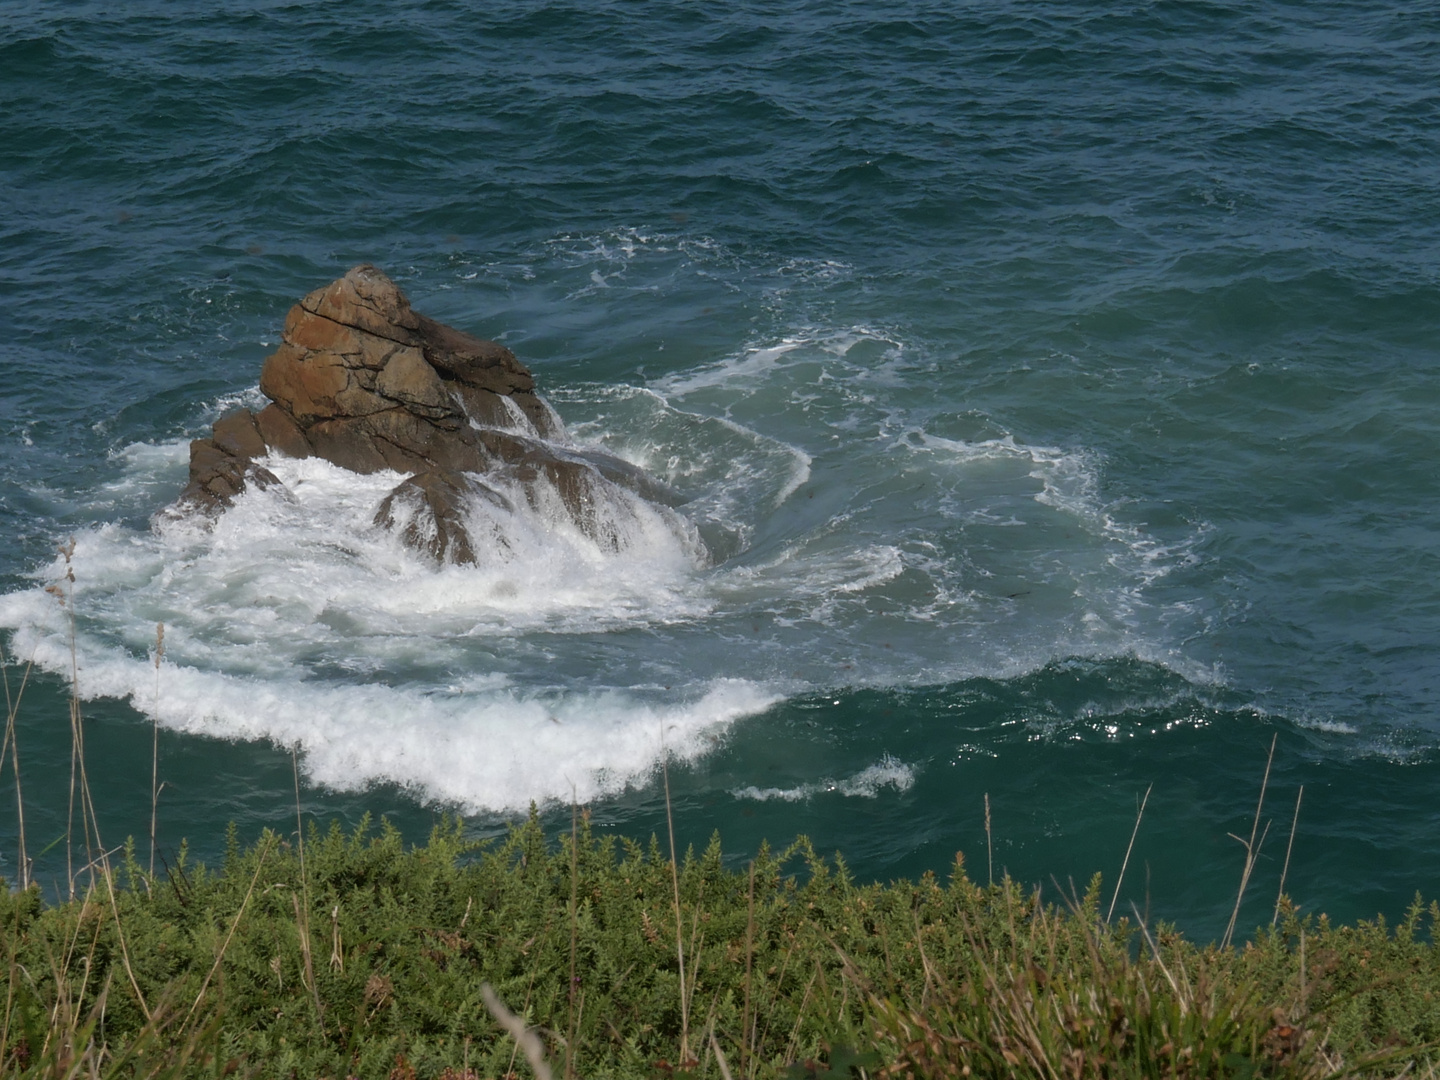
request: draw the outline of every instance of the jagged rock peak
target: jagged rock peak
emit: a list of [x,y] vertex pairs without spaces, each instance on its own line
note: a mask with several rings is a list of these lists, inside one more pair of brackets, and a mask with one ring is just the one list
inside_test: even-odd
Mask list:
[[465,431],[473,425],[514,430],[518,435],[552,437],[560,432],[554,414],[534,392],[534,377],[507,347],[475,337],[415,312],[401,289],[377,267],[364,263],[295,303],[286,317],[280,348],[263,363],[259,387],[273,403],[255,415],[243,410],[217,423],[213,438],[198,440],[192,448],[191,477],[181,502],[211,511],[223,510],[245,486],[247,476],[264,486],[275,479],[252,462],[272,450],[297,458],[315,454],[353,471],[370,472],[389,467],[407,473],[441,468],[484,469]]
[[640,470],[604,452],[558,443],[564,433],[557,416],[535,392],[533,376],[509,349],[416,313],[399,287],[378,268],[365,263],[305,297],[288,311],[279,348],[263,364],[259,388],[272,402],[256,414],[242,409],[216,422],[211,437],[192,442],[190,479],[178,505],[218,515],[248,486],[265,489],[280,480],[256,460],[273,453],[295,457],[317,456],[356,473],[371,473],[387,469],[410,475],[380,505],[374,523],[398,531],[406,542],[447,562],[476,562],[477,554],[465,530],[466,506],[478,499],[510,507],[495,485],[515,491],[533,508],[559,501],[572,523],[604,544],[617,543],[596,508],[616,485],[655,503],[677,504],[675,493]]

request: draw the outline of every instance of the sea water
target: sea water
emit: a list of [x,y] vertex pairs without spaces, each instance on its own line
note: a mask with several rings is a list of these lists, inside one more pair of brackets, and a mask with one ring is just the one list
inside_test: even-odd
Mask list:
[[[485,837],[536,807],[558,829],[582,803],[599,829],[642,837],[666,829],[665,764],[681,846],[719,834],[733,863],[803,832],[866,880],[950,871],[1013,876],[1056,897],[1103,871],[1107,900],[1148,790],[1118,905],[1210,936],[1229,918],[1272,744],[1261,853],[1240,921],[1269,922],[1281,879],[1304,911],[1364,918],[1440,891],[1440,549],[1440,97],[1440,16],[1405,5],[1168,2],[1089,10],[1058,4],[319,3],[31,4],[0,21],[0,536],[0,617],[12,696],[33,661],[16,724],[29,852],[46,887],[65,885],[72,678],[83,701],[88,772],[104,844],[148,847],[152,737],[159,732],[159,849],[215,857],[227,827],[294,829],[295,801],[320,823],[386,814],[416,839],[448,812]],[[397,475],[354,476],[320,461],[269,460],[286,488],[248,493],[210,529],[163,514],[185,482],[189,441],[233,407],[259,407],[258,372],[293,301],[363,260],[379,264],[427,315],[508,344],[531,369],[574,443],[619,454],[682,492],[678,517],[635,507],[616,551],[539,515],[513,515],[478,567],[437,566],[370,522]],[[0,796],[0,874],[18,878],[15,798]]]

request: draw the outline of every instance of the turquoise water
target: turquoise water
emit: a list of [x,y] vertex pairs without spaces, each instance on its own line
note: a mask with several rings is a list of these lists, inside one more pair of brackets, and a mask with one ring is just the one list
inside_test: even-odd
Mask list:
[[[161,723],[160,845],[214,855],[231,820],[247,835],[294,821],[293,747],[307,811],[325,820],[385,812],[418,838],[445,809],[489,835],[536,800],[559,829],[578,798],[602,826],[637,836],[665,826],[659,760],[667,754],[680,841],[701,843],[717,828],[735,859],[803,830],[870,879],[945,870],[962,850],[973,875],[988,874],[983,800],[991,800],[994,867],[1050,890],[1120,867],[1140,796],[1153,784],[1121,898],[1205,937],[1223,930],[1234,894],[1268,747],[1278,737],[1264,819],[1273,820],[1241,922],[1269,920],[1299,786],[1306,788],[1286,884],[1304,909],[1349,918],[1401,911],[1415,890],[1439,894],[1440,416],[1440,16],[1402,6],[1156,3],[1102,12],[1061,5],[247,4],[33,4],[0,22],[0,332],[0,622],[10,656],[38,662],[17,722],[28,838],[42,880],[64,879],[69,627],[48,586],[64,575],[55,544],[74,535],[76,639],[94,797],[106,844],[148,831],[151,718]],[[374,493],[324,468],[286,473],[295,501],[248,497],[212,533],[154,524],[184,482],[186,443],[230,407],[258,402],[258,371],[293,300],[363,260],[386,268],[421,311],[513,347],[579,441],[605,445],[681,487],[712,560],[650,535],[614,558],[540,531],[525,558],[472,571],[425,566],[365,527]],[[0,873],[16,876],[16,807],[0,797]],[[158,620],[167,626],[159,678],[150,657]]]

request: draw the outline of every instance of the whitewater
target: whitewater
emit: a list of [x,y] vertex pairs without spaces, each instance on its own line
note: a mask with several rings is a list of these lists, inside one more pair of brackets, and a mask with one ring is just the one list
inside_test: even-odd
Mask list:
[[[1440,226],[1435,18],[1401,6],[1157,4],[1122,10],[795,3],[642,12],[623,5],[307,5],[236,0],[209,11],[35,3],[0,25],[0,190],[0,631],[12,692],[35,663],[15,720],[31,849],[43,880],[66,827],[73,675],[106,839],[148,835],[152,739],[159,738],[161,851],[218,858],[226,828],[293,830],[296,810],[323,827],[384,814],[415,840],[451,812],[475,838],[494,837],[532,807],[556,831],[582,803],[601,832],[645,838],[673,818],[681,849],[718,831],[733,863],[802,832],[864,877],[918,876],[993,846],[995,867],[1038,887],[1117,872],[1142,794],[1152,789],[1122,895],[1204,937],[1227,922],[1269,744],[1277,745],[1266,805],[1275,823],[1241,921],[1268,919],[1281,868],[1273,840],[1305,787],[1286,886],[1305,910],[1365,918],[1440,891],[1440,591]],[[595,544],[551,513],[476,507],[476,527],[504,540],[475,567],[436,566],[372,523],[397,475],[352,476],[316,460],[268,459],[285,490],[250,491],[209,530],[166,513],[186,481],[187,445],[231,409],[263,405],[257,378],[294,300],[363,261],[384,268],[426,315],[513,349],[563,422],[568,447],[605,450],[657,476],[685,498],[672,510],[614,501],[618,551]],[[0,797],[0,875],[16,878],[18,807]]]

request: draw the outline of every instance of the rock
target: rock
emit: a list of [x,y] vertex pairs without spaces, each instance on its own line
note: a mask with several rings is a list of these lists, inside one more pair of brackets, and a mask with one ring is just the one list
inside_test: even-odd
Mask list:
[[382,501],[374,517],[375,525],[389,529],[400,529],[401,538],[412,547],[427,552],[439,561],[474,565],[478,561],[466,522],[467,508],[471,499],[485,500],[503,509],[511,509],[508,500],[472,476],[452,470],[439,470],[416,474],[401,483]]
[[443,561],[474,563],[478,557],[466,521],[466,505],[484,503],[514,509],[495,487],[521,492],[533,509],[561,507],[577,526],[608,547],[621,543],[609,518],[596,510],[612,484],[671,507],[684,500],[638,468],[602,451],[555,444],[565,434],[556,414],[536,392],[534,376],[509,350],[414,312],[403,292],[383,272],[366,263],[305,297],[287,313],[280,346],[263,364],[259,387],[272,402],[256,415],[242,409],[215,423],[212,438],[192,442],[190,478],[180,504],[217,514],[250,485],[263,488],[280,482],[255,460],[271,453],[297,457],[317,456],[358,474],[390,470],[413,475],[393,489],[376,511],[375,524],[399,530],[405,541]]
[[273,403],[264,408],[256,416],[257,427],[267,447],[287,456],[301,458],[310,456],[311,450],[304,434],[292,416]]
[[246,457],[229,452],[212,439],[199,439],[192,441],[190,448],[190,482],[180,495],[179,502],[183,505],[207,511],[221,510],[251,483],[261,490],[280,483],[273,473]]
[[303,297],[298,306],[319,317],[381,337],[411,345],[418,344],[419,319],[410,308],[408,300],[391,279],[371,264],[363,264],[354,268],[341,278]]
[[214,425],[212,438],[216,445],[227,453],[242,458],[262,457],[267,451],[265,440],[257,425],[255,416],[247,410],[240,410],[229,414]]
[[308,352],[287,342],[266,361],[261,373],[260,390],[304,428],[314,423],[339,416],[357,416],[380,411],[388,404],[371,390],[367,390],[343,355],[326,352]]
[[651,502],[671,507],[678,507],[688,501],[686,497],[669,485],[652,477],[641,469],[621,459],[600,451],[576,448],[570,452],[573,456],[589,464],[607,480],[621,487],[627,488]]
[[375,390],[382,397],[401,404],[414,413],[431,420],[457,419],[463,411],[445,387],[436,369],[429,364],[420,349],[405,347],[393,353],[376,379]]
[[423,316],[418,316],[425,357],[434,367],[462,383],[497,394],[506,395],[519,391],[531,391],[534,387],[534,378],[508,348],[493,342],[481,340]]

